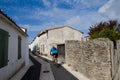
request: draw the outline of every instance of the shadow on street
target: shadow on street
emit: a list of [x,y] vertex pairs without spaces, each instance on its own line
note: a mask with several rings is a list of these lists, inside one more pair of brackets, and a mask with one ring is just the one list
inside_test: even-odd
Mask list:
[[41,64],[36,61],[33,57],[29,56],[34,65],[31,66],[21,80],[39,80],[40,72],[41,68]]
[[53,73],[53,74],[55,78],[55,80],[79,80],[69,72],[63,67],[61,65],[63,64],[59,64],[55,63],[54,62],[47,59],[39,56],[39,58],[40,58],[45,61],[49,63],[50,63]]

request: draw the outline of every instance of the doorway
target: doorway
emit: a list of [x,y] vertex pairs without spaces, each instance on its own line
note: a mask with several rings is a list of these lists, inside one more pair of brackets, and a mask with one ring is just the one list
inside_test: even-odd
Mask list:
[[65,60],[65,44],[60,44],[58,45],[57,46],[57,47],[59,55],[58,54],[60,61],[61,59],[63,63]]

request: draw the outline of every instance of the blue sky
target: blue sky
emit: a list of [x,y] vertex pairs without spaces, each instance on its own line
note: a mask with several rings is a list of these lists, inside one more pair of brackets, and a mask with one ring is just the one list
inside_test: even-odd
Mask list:
[[42,30],[58,26],[63,26],[67,25],[84,32],[84,36],[87,35],[89,27],[98,23],[102,21],[107,21],[111,19],[118,19],[116,20],[120,21],[120,0],[0,0],[0,9],[10,17],[13,19],[18,26],[24,27],[28,29],[29,41],[30,43],[38,33],[41,29]]

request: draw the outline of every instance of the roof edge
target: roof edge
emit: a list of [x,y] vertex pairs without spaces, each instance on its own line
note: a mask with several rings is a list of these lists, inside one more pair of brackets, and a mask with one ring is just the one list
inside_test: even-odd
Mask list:
[[12,19],[8,16],[7,17],[7,13],[6,15],[3,11],[2,12],[0,8],[0,12],[3,16],[3,19],[5,16],[6,20],[7,18],[9,22],[15,26],[14,28],[18,30],[19,32],[25,36],[28,36],[28,34],[23,31]]
[[81,32],[83,35],[84,33],[79,30],[76,29],[71,27],[72,26],[62,26],[60,27],[55,27],[48,29],[40,31],[37,36],[39,37],[43,34],[44,34],[50,30],[58,29],[66,27],[68,27],[77,31]]

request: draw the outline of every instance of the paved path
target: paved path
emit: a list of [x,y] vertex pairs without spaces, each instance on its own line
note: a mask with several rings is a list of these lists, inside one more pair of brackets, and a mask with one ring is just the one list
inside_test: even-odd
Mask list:
[[41,68],[41,64],[34,59],[34,58],[30,56],[31,61],[35,64],[31,66],[21,80],[39,80],[40,72]]
[[55,80],[54,77],[53,72],[52,72],[50,64],[44,60],[39,57],[32,54],[30,54],[33,58],[41,64],[41,67],[40,76],[39,80]]
[[57,67],[54,63],[50,63],[51,65],[52,70],[55,78],[55,80],[79,80],[75,77],[64,68],[60,66],[61,67]]
[[43,56],[45,57],[41,56],[43,57],[39,56],[36,56],[31,53],[30,54],[32,57],[30,61],[30,64],[27,66],[26,66],[18,72],[15,76],[10,79],[11,80],[90,80],[88,79],[83,75],[79,73],[72,70],[71,70],[70,66],[69,68],[66,64],[62,64],[64,65],[58,67],[58,66],[55,65],[59,65],[54,63],[53,63],[50,58]]
[[79,80],[75,77],[64,68],[58,64],[54,63],[53,62],[42,57],[39,58],[42,59],[47,62],[50,63],[53,73],[55,80]]
[[[31,61],[35,64],[31,66],[22,78],[21,80],[87,80],[83,78],[82,77],[78,79],[77,77],[76,79],[75,74],[73,77],[73,75],[69,70],[62,66],[53,62],[49,59],[39,56],[36,56],[31,53],[30,55],[33,57],[30,57]],[[14,78],[13,80],[15,80]]]

